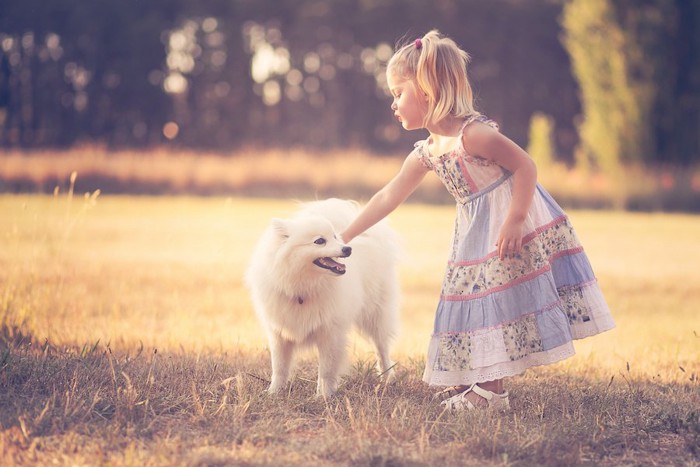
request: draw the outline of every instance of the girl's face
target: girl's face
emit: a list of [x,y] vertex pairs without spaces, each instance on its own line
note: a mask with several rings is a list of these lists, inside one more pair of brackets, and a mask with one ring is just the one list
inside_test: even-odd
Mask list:
[[428,102],[427,98],[419,89],[413,80],[402,78],[397,76],[393,73],[387,73],[387,83],[393,97],[393,101],[391,107],[395,116],[401,123],[404,129],[409,130],[419,129],[424,127],[424,122],[428,109]]

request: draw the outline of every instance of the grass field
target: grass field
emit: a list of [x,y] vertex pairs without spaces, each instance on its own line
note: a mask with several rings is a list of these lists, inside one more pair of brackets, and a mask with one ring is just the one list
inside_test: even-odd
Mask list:
[[[66,187],[73,171],[80,174],[77,185],[82,192],[99,189],[106,194],[184,195],[266,197],[319,197],[334,196],[361,198],[372,194],[398,172],[406,153],[381,156],[358,148],[338,149],[318,153],[300,148],[273,149],[252,147],[239,149],[229,155],[163,147],[146,150],[108,150],[99,146],[86,146],[62,150],[7,150],[0,156],[0,193],[52,193],[56,186]],[[538,163],[538,179],[559,202],[568,206],[592,209],[620,209],[636,211],[700,212],[700,166],[685,167],[630,165],[608,173],[587,169],[568,167],[561,163]],[[449,204],[453,200],[436,177],[430,174],[414,194],[413,198],[429,204]]]
[[407,204],[391,215],[391,222],[404,238],[402,332],[393,352],[400,381],[385,387],[372,372],[371,348],[357,337],[352,343],[353,366],[336,397],[326,401],[315,399],[315,366],[313,353],[304,358],[286,396],[270,397],[263,393],[270,372],[265,340],[253,314],[241,277],[253,244],[272,216],[284,216],[294,210],[294,202],[235,198],[141,197],[94,196],[0,195],[0,465],[499,465],[642,465],[700,465],[700,217],[675,214],[640,214],[606,211],[570,211],[571,218],[589,255],[618,326],[609,333],[576,343],[578,356],[551,367],[532,370],[509,381],[513,410],[505,415],[473,413],[455,415],[442,412],[420,378],[451,233],[454,207]]

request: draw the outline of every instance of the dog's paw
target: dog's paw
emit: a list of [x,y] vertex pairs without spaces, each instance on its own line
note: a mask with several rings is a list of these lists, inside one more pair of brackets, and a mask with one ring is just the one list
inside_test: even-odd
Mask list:
[[285,383],[276,383],[272,382],[266,391],[267,394],[272,395],[278,394],[283,390],[286,385]]
[[329,400],[333,398],[336,394],[336,391],[332,391],[322,392],[317,391],[315,395],[315,399],[322,401]]
[[326,399],[332,397],[336,393],[338,386],[338,382],[331,380],[319,380],[316,393],[317,398],[322,399]]

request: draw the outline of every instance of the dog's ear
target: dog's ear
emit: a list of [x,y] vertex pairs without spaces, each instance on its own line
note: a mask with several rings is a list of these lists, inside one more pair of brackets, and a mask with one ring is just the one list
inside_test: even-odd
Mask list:
[[285,239],[289,238],[288,223],[285,219],[273,218],[271,224],[273,231],[278,236]]

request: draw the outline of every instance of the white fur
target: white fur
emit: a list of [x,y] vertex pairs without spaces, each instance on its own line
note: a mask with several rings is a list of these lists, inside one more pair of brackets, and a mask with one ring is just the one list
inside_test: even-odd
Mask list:
[[[347,266],[345,274],[337,275],[314,264],[316,258],[341,256],[344,246],[336,237],[355,217],[360,210],[356,202],[337,199],[330,199],[305,204],[293,218],[285,220],[273,219],[254,250],[246,278],[256,313],[268,336],[272,367],[270,393],[279,392],[290,379],[295,351],[301,346],[314,346],[318,349],[319,362],[317,394],[326,397],[337,391],[340,375],[346,367],[348,336],[353,325],[376,346],[379,370],[389,378],[393,378],[392,362],[389,357],[389,348],[398,330],[399,287],[397,272],[397,237],[385,222],[381,222],[351,242],[352,254],[339,260]],[[327,241],[323,246],[313,243],[321,236]]]

